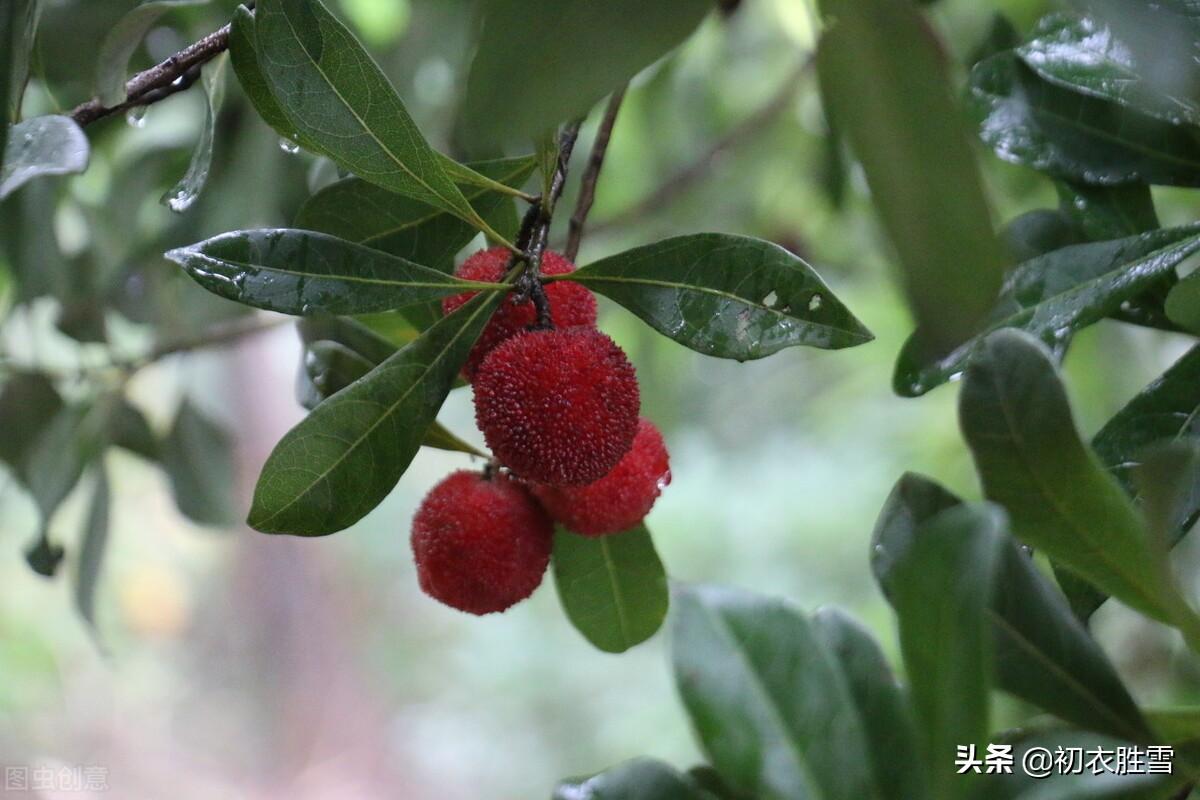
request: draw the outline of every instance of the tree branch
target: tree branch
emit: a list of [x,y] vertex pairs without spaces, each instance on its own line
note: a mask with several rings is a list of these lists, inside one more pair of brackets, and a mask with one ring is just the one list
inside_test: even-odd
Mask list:
[[674,173],[647,197],[614,216],[593,224],[592,233],[618,228],[637,221],[659,209],[670,204],[694,184],[705,177],[713,161],[723,153],[763,130],[788,107],[795,95],[798,83],[813,67],[816,61],[812,55],[797,64],[785,78],[773,96],[761,107],[712,144],[708,150],[694,161]]
[[574,262],[579,250],[585,223],[594,201],[596,185],[601,171],[617,116],[628,85],[624,84],[612,94],[598,128],[588,162],[581,180],[580,191],[575,210],[570,220],[568,238],[564,250],[564,255],[568,261]]
[[149,105],[188,88],[198,79],[202,65],[228,49],[231,25],[227,24],[152,67],[136,74],[126,84],[126,99],[115,106],[106,106],[96,97],[76,107],[70,114],[71,118],[81,126],[135,107]]

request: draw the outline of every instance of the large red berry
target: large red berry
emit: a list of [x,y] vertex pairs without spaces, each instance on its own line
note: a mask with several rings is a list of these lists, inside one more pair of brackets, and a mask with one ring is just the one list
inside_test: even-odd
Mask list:
[[518,476],[535,482],[557,486],[584,485],[602,478],[628,453],[637,430],[640,401],[635,371],[622,350],[610,338],[592,327],[578,327],[520,333],[497,347],[481,364],[474,382],[474,398],[477,423],[494,455]]
[[597,481],[581,487],[560,487],[533,485],[533,492],[551,517],[573,532],[586,536],[599,536],[629,530],[641,522],[671,478],[668,455],[661,433],[651,422],[642,418],[631,449],[609,473]]
[[421,588],[428,595],[451,607],[478,615],[502,611],[530,595],[541,582],[550,559],[553,529],[551,520],[522,486],[501,473],[488,478],[466,470],[453,473],[428,492],[413,520],[411,542]]
[[[479,366],[488,353],[502,342],[533,325],[536,320],[536,309],[531,301],[515,304],[510,296],[496,311],[469,354],[463,373],[468,380],[473,380]],[[593,326],[597,316],[596,299],[590,290],[579,284],[568,281],[557,281],[546,285],[545,290],[555,327]],[[504,276],[510,253],[504,246],[477,251],[455,270],[455,276],[468,280],[487,282],[500,282]],[[548,251],[543,254],[540,271],[545,275],[557,275],[571,273],[575,268],[571,262],[555,252]],[[468,301],[475,293],[467,292],[442,299],[443,314],[448,315]]]

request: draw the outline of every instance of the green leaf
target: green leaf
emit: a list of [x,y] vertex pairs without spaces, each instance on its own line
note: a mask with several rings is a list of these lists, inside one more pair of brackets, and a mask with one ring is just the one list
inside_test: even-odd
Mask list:
[[[422,202],[390,192],[358,178],[347,178],[325,187],[307,200],[296,217],[295,227],[323,233],[380,250],[399,257],[449,273],[453,271],[453,258],[476,234],[475,229],[454,216]],[[482,174],[515,188],[522,186],[535,167],[534,157],[527,156],[474,163],[470,166]],[[511,207],[511,200],[507,195],[477,187],[464,193],[483,217],[492,216],[506,203]]]
[[1067,181],[1057,181],[1056,186],[1062,210],[1088,241],[1101,241],[1121,238],[1154,230],[1160,227],[1149,186],[1145,184],[1131,184],[1119,186],[1097,186]]
[[322,153],[323,149],[299,131],[288,118],[274,96],[259,63],[256,42],[254,13],[241,5],[235,10],[231,23],[229,42],[230,59],[239,83],[255,109],[267,124],[282,136],[316,153]]
[[24,473],[30,493],[41,513],[43,521],[47,522],[78,482],[86,466],[98,456],[102,449],[100,420],[94,411],[96,407],[81,405],[70,405],[61,408],[30,444],[26,457]]
[[[1136,705],[1106,657],[1055,588],[1035,567],[1028,555],[1018,549],[1008,536],[1002,537],[995,587],[986,615],[992,626],[997,686],[1070,722],[1098,731],[1143,741],[1152,738]],[[873,542],[873,570],[885,593],[891,596],[894,566],[909,556],[921,525],[946,509],[961,504],[959,499],[931,480],[911,473],[901,477],[881,512]]]
[[1200,335],[1200,271],[1195,271],[1182,280],[1172,288],[1167,296],[1165,304],[1165,312],[1168,318],[1175,324],[1193,333]]
[[1080,232],[1068,216],[1059,210],[1037,209],[1018,216],[1008,222],[1001,231],[1000,235],[1010,256],[1015,263],[1023,262],[1081,241]]
[[954,93],[942,47],[917,8],[908,0],[828,0],[822,7],[834,21],[820,41],[817,63],[826,112],[849,142],[862,165],[879,215],[898,255],[908,299],[918,325],[918,337],[929,355],[940,355],[969,337],[994,301],[1007,260],[993,227],[970,135]]
[[991,643],[986,612],[992,600],[1005,520],[999,509],[985,505],[961,505],[940,512],[918,527],[911,547],[896,564],[890,580],[898,619],[900,643],[911,685],[910,690],[923,739],[922,744],[933,798],[965,797],[970,783],[954,773],[953,761],[957,746],[985,742],[988,731],[991,678]]
[[968,365],[960,400],[960,423],[971,450],[987,497],[1008,509],[1015,535],[1056,562],[1149,616],[1171,624],[1177,620],[1174,592],[1163,584],[1140,518],[1123,491],[1078,437],[1068,401],[1046,348],[1026,334],[1006,329],[992,334],[982,342]]
[[101,43],[96,64],[96,95],[104,105],[115,106],[126,98],[125,86],[130,58],[145,36],[164,13],[175,7],[191,6],[204,4],[208,0],[149,0],[136,6],[123,15],[109,30]]
[[232,450],[233,444],[227,431],[201,411],[186,397],[178,409],[173,425],[162,445],[162,463],[171,483],[176,505],[183,514],[193,521],[203,525],[228,526],[235,521],[233,491],[235,468]]
[[[319,339],[308,346],[303,355],[301,403],[309,410],[369,373],[378,362],[373,362],[339,342]],[[486,454],[458,437],[436,421],[430,426],[421,445],[449,451],[462,452],[486,459]]]
[[685,40],[713,6],[705,0],[660,0],[654,3],[620,0],[598,3],[587,0],[487,0],[482,6],[482,28],[467,82],[463,127],[468,138],[484,147],[528,141],[568,120],[585,114],[592,105]]
[[604,652],[621,653],[649,638],[660,628],[668,610],[669,598],[666,574],[647,529],[640,525],[634,529],[614,535],[592,538],[575,535],[560,528],[555,533],[553,560],[555,582],[564,611],[576,629],[596,647]]
[[361,178],[398,193],[411,196],[456,215],[488,233],[492,232],[445,171],[443,161],[425,140],[386,77],[346,27],[317,0],[260,0],[256,7],[254,28],[258,61],[266,83],[302,143],[316,144],[318,151]]
[[42,116],[29,119],[12,126],[9,131],[0,171],[0,199],[5,198],[33,178],[82,172],[87,166],[89,154],[88,140],[80,128],[71,118],[64,116]]
[[789,346],[805,345],[827,349],[845,348],[871,341],[873,336],[826,287],[812,267],[785,249],[771,243],[747,237],[710,233],[675,237],[613,255],[572,272],[568,277],[620,303],[661,333],[686,346],[704,354],[743,361],[765,357]]
[[211,166],[217,115],[222,100],[225,59],[223,55],[203,67],[201,80],[206,100],[206,115],[200,138],[193,152],[187,171],[180,181],[162,197],[161,202],[174,212],[181,213],[190,208],[198,198],[208,179]]
[[118,398],[110,416],[108,436],[111,443],[148,460],[155,461],[161,457],[162,445],[143,413],[124,398]]
[[[1062,14],[1052,14],[1041,18],[1030,40],[1015,49],[1018,56],[1043,79],[1073,91],[1112,102],[1174,124],[1200,124],[1200,103],[1186,93],[1166,91],[1137,60],[1134,53],[1109,26],[1091,17]],[[1176,79],[1186,85],[1193,85],[1200,77],[1195,64],[1184,58],[1175,65]]]
[[74,595],[76,607],[82,618],[95,629],[95,592],[98,583],[109,532],[110,488],[106,471],[102,463],[95,471],[96,477],[88,513],[75,566],[74,579]]
[[562,782],[556,787],[552,800],[717,800],[688,777],[665,764],[648,759],[635,759],[588,778],[570,779]]
[[249,518],[250,526],[264,532],[312,536],[330,534],[351,525],[376,506],[390,492],[416,454],[423,436],[434,420],[470,350],[503,295],[499,293],[481,293],[452,314],[434,325],[414,342],[395,353],[366,376],[322,404],[283,437],[266,462],[257,486]]
[[457,279],[444,272],[323,234],[293,229],[261,229],[229,232],[190,246],[168,251],[165,256],[179,264],[198,283],[211,292],[246,305],[287,314],[351,314],[383,311],[434,300],[465,291],[497,288],[499,284],[481,284]]
[[34,42],[40,7],[38,0],[10,0],[0,6],[0,175],[4,175],[4,164],[7,159],[6,145],[9,135],[9,126],[20,118],[21,101],[28,76],[30,51]]
[[734,789],[768,800],[814,797],[853,800],[876,797],[866,738],[859,716],[846,712],[855,706],[838,662],[803,616],[775,600],[719,587],[687,587],[676,593],[672,626],[672,659],[680,695],[701,743],[713,766]]
[[972,108],[980,122],[980,136],[1001,158],[1066,180],[1107,185],[1135,182],[1200,187],[1200,142],[1188,129],[1172,125],[1115,104],[1062,89],[1042,80],[1012,54],[999,54],[976,65],[970,76]]
[[907,693],[898,683],[877,644],[863,626],[839,610],[827,608],[817,611],[812,620],[814,631],[837,660],[849,687],[852,700],[866,736],[877,796],[886,800],[912,800],[929,796],[924,774],[917,766],[920,762],[914,721]]
[[[307,345],[317,341],[326,340],[334,341],[345,346],[374,365],[381,363],[396,352],[399,347],[412,342],[420,334],[409,327],[404,328],[405,334],[402,340],[383,334],[378,325],[373,325],[364,320],[318,314],[297,320],[297,329],[302,342]],[[397,314],[379,315],[402,320]]]
[[985,335],[1002,328],[1019,328],[1054,346],[1064,346],[1073,333],[1121,309],[1121,305],[1170,274],[1179,263],[1200,249],[1200,225],[1193,224],[1105,242],[1086,243],[1063,248],[1020,264],[1006,279],[999,298],[978,335],[942,358],[924,361],[914,340],[907,341],[898,359],[893,388],[902,396],[919,396],[961,373],[972,350]]
[[14,372],[9,374],[0,390],[0,426],[5,432],[0,438],[0,460],[6,463],[16,476],[28,485],[27,460],[32,447],[42,433],[63,408],[63,403],[52,382],[44,374],[31,372]]

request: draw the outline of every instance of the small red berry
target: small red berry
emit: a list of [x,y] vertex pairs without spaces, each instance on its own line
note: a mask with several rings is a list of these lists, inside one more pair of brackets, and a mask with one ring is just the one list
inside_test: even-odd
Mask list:
[[529,493],[511,478],[499,473],[488,478],[476,472],[456,471],[435,486],[423,500],[413,520],[411,540],[420,586],[425,593],[448,606],[478,615],[502,611],[531,595],[541,582],[549,562],[552,545],[553,524]]
[[[470,353],[462,373],[469,380],[473,380],[479,366],[488,353],[502,342],[527,329],[536,322],[536,309],[530,300],[516,305],[509,297],[494,314]],[[568,281],[557,281],[546,285],[545,290],[555,327],[595,326],[597,315],[597,306],[594,294],[582,285]],[[455,275],[460,278],[485,282],[498,282],[503,279],[510,254],[505,247],[495,247],[474,253],[455,270]],[[540,270],[543,275],[558,275],[573,272],[575,268],[572,263],[558,253],[547,251],[543,255]],[[466,303],[475,293],[467,292],[442,299],[442,311],[447,315]]]
[[573,532],[586,536],[598,536],[625,531],[634,527],[648,514],[662,490],[671,480],[668,455],[661,433],[651,422],[642,418],[631,449],[612,471],[597,481],[581,487],[558,487],[534,485],[532,491],[552,518]]
[[520,478],[555,486],[589,484],[605,475],[628,453],[637,430],[640,400],[635,371],[622,350],[607,336],[594,328],[578,327],[520,333],[497,347],[481,364],[473,384],[476,421],[491,451]]

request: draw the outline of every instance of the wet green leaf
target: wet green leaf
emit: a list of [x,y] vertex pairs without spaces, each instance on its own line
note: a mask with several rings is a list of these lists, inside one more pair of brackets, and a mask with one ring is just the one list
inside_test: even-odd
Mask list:
[[917,747],[917,735],[907,692],[897,681],[877,643],[863,626],[840,610],[826,608],[817,611],[812,620],[814,631],[837,660],[849,688],[855,711],[861,720],[868,743],[868,752],[878,797],[887,800],[911,800],[928,796],[924,772],[919,769],[920,757]]
[[860,800],[877,797],[861,718],[846,711],[855,706],[838,661],[803,615],[772,599],[721,587],[686,587],[676,593],[672,621],[672,659],[679,691],[696,733],[713,766],[734,789],[768,800],[813,796],[833,800]]
[[649,638],[660,628],[668,610],[669,598],[666,574],[647,529],[643,525],[622,533],[592,538],[576,535],[559,528],[555,534],[553,565],[555,582],[564,611],[576,629],[596,647],[606,652],[621,653]]
[[958,745],[983,743],[987,738],[992,674],[991,639],[987,611],[992,600],[1005,520],[999,509],[986,505],[957,506],[940,512],[918,526],[911,546],[896,563],[890,580],[899,627],[900,644],[910,682],[910,690],[922,737],[922,748],[933,798],[967,797],[971,782],[954,773],[953,759]]
[[562,782],[556,787],[552,800],[717,800],[689,778],[666,764],[648,759],[634,759],[587,778],[570,779]]
[[[1069,721],[1094,730],[1141,740],[1150,736],[1138,708],[1105,655],[1052,584],[1035,567],[1031,559],[1004,534],[996,575],[996,588],[986,613],[992,627],[996,683],[1000,688]],[[873,569],[880,584],[890,597],[894,566],[905,558],[912,548],[921,525],[945,509],[961,504],[960,500],[933,481],[910,472],[897,483],[880,514],[873,542]]]
[[587,0],[487,0],[482,7],[482,28],[466,86],[464,130],[470,139],[484,146],[529,141],[569,119],[585,114],[593,104],[685,40],[713,6],[705,0],[660,0],[654,3],[620,0],[598,3]]
[[283,313],[307,315],[312,313],[351,314],[383,311],[434,300],[468,290],[479,290],[497,286],[463,281],[438,270],[395,257],[378,250],[317,233],[293,229],[260,229],[229,232],[190,246],[169,251],[165,256],[181,265],[196,282],[213,293],[250,306]]
[[96,65],[96,96],[107,106],[117,105],[126,98],[125,86],[129,60],[145,36],[158,21],[162,15],[173,8],[205,4],[208,0],[148,0],[132,8],[112,26],[100,44]]
[[40,116],[20,122],[9,129],[3,159],[0,165],[0,199],[4,198],[33,178],[44,176],[78,173],[86,168],[89,156],[88,140],[77,124],[67,116]]
[[810,265],[778,245],[752,238],[722,234],[695,234],[672,238],[619,253],[588,265],[569,275],[571,279],[615,300],[663,334],[688,347],[707,355],[742,360],[766,357],[786,347],[804,345],[832,350],[870,342],[873,336],[828,289]]
[[968,126],[964,123],[941,45],[917,8],[907,0],[826,0],[822,8],[834,22],[820,40],[817,64],[826,111],[849,142],[863,167],[881,221],[898,254],[908,301],[918,324],[917,338],[929,356],[943,354],[970,336],[993,303],[1008,259],[994,231]]
[[200,524],[214,526],[229,526],[235,521],[233,492],[235,468],[232,439],[227,431],[185,398],[178,409],[174,422],[163,443],[162,462],[171,483],[175,502],[180,511],[191,520]]
[[1046,83],[1012,54],[999,54],[980,63],[972,70],[970,80],[973,111],[981,122],[980,136],[1001,158],[1064,179],[1107,185],[1135,182],[1200,187],[1200,142],[1188,129],[1172,125],[1124,107]]
[[1088,241],[1100,241],[1117,239],[1154,230],[1160,228],[1149,187],[1145,184],[1131,184],[1119,186],[1097,186],[1058,180],[1056,186],[1062,209]]
[[222,100],[225,59],[223,55],[203,66],[201,80],[206,100],[205,120],[200,138],[194,149],[188,169],[179,182],[162,197],[161,202],[174,212],[182,213],[194,204],[207,182],[212,161],[217,115]]
[[998,301],[977,336],[940,359],[923,362],[917,354],[918,347],[910,340],[901,351],[894,378],[894,389],[903,396],[918,396],[949,380],[962,371],[972,350],[985,335],[1002,328],[1019,328],[1054,346],[1064,346],[1074,332],[1120,310],[1123,304],[1171,273],[1180,262],[1200,249],[1200,225],[1193,224],[1105,242],[1086,243],[1063,248],[1020,264],[1006,279]]
[[395,353],[366,376],[322,404],[281,439],[264,466],[256,488],[248,523],[259,531],[310,536],[330,534],[351,525],[375,507],[390,492],[415,455],[428,427],[432,424],[470,350],[503,295],[482,292],[453,314],[438,322],[414,342]]
[[[380,250],[402,258],[447,272],[452,272],[454,255],[476,235],[475,229],[455,216],[420,201],[393,193],[358,178],[346,178],[322,189],[307,200],[294,221],[295,227],[324,233]],[[533,156],[472,163],[470,166],[480,173],[518,189],[536,167]],[[506,202],[511,206],[511,198],[504,194],[474,187],[464,193],[482,216],[493,216]]]
[[[1040,20],[1030,40],[1015,49],[1020,58],[1042,78],[1071,90],[1113,102],[1171,123],[1200,123],[1200,102],[1185,92],[1168,92],[1148,74],[1128,45],[1108,26],[1092,17],[1069,14],[1050,14]],[[1176,68],[1190,73],[1185,82],[1194,84],[1200,77],[1196,65],[1183,60]]]
[[81,616],[91,627],[95,628],[95,595],[109,534],[110,488],[106,470],[102,464],[95,471],[95,483],[75,565],[74,578],[74,591],[75,605]]
[[298,135],[297,142],[316,144],[318,151],[361,178],[389,190],[412,197],[452,213],[488,233],[488,227],[444,169],[445,160],[429,146],[386,77],[346,27],[317,0],[260,0],[256,7],[254,27],[257,61],[269,90]]
[[1010,514],[1014,536],[1046,554],[1054,561],[1148,615],[1170,624],[1176,621],[1176,600],[1170,587],[1164,585],[1147,542],[1143,524],[1126,495],[1079,438],[1069,404],[1048,351],[1028,334],[1004,329],[990,335],[980,344],[969,363],[960,399],[960,421],[988,498],[1004,506]]

